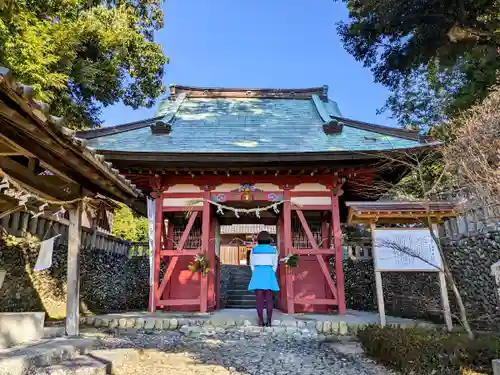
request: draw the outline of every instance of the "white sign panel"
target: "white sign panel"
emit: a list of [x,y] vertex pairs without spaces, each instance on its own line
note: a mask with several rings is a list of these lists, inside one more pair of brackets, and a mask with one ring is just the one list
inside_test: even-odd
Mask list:
[[438,249],[430,233],[429,229],[424,228],[422,229],[376,229],[373,234],[373,243],[374,249],[373,253],[375,269],[377,271],[417,271],[438,272],[442,266],[440,254]]

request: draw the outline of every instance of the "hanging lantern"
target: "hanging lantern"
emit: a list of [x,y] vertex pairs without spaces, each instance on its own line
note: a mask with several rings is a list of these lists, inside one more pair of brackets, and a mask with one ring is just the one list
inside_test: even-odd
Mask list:
[[242,201],[252,201],[253,199],[253,194],[250,188],[245,188],[242,193],[241,197]]

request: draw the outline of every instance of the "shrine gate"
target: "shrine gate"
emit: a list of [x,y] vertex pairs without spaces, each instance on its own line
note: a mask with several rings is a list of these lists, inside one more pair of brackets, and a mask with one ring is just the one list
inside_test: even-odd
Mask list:
[[[381,171],[377,166],[384,155],[397,152],[419,152],[436,143],[417,132],[364,123],[342,117],[336,103],[328,99],[327,87],[307,89],[220,89],[171,86],[169,97],[161,103],[155,118],[133,123],[78,133],[79,137],[84,138],[142,189],[155,199],[156,206],[153,297],[150,309],[197,311],[205,312],[220,308],[219,269],[220,225],[252,223],[277,226],[277,245],[281,258],[297,253],[300,260],[297,268],[286,268],[281,261],[278,271],[280,289],[278,300],[279,308],[285,312],[346,312],[344,284],[341,222],[346,222],[347,212],[344,202],[359,200],[365,190],[378,178],[396,180],[401,176],[402,170]],[[206,274],[190,270],[189,265],[199,253],[208,260],[209,270]]]

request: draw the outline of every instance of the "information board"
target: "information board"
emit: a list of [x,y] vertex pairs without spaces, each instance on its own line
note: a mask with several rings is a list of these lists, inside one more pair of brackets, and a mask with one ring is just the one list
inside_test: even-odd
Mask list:
[[442,266],[441,258],[439,250],[432,237],[429,229],[423,228],[421,229],[375,229],[373,235],[373,245],[374,249],[373,253],[375,269],[377,271],[415,271],[438,272]]

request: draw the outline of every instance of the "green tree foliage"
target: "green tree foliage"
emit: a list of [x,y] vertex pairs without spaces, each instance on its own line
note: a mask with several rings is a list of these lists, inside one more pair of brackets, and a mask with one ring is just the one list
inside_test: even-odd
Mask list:
[[155,100],[164,90],[162,79],[165,65],[168,61],[160,47],[153,39],[153,33],[163,27],[162,0],[2,0],[0,6],[0,64],[9,67],[19,81],[34,87],[36,98],[51,104],[51,113],[61,115],[69,120],[68,126],[78,129],[100,125],[100,108],[120,101],[133,108],[153,106]]
[[397,121],[400,126],[415,129],[423,129],[427,130],[436,126],[444,122],[447,118],[447,111],[454,99],[454,94],[461,83],[461,73],[455,69],[445,69],[442,72],[437,61],[431,61],[428,65],[419,67],[402,80],[393,90],[392,94],[386,102],[385,106],[377,112],[390,112]]
[[143,242],[148,241],[148,222],[147,218],[136,216],[126,205],[120,204],[120,208],[115,210],[112,235],[113,235],[122,239],[134,242]]
[[373,71],[375,80],[390,88],[394,92],[383,109],[391,111],[401,125],[408,126],[430,127],[483,99],[496,82],[496,71],[500,66],[500,59],[497,49],[500,45],[499,20],[500,3],[488,0],[467,0],[459,2],[452,2],[445,0],[433,0],[417,2],[404,2],[392,0],[342,0],[348,5],[350,19],[337,27],[347,51]]

